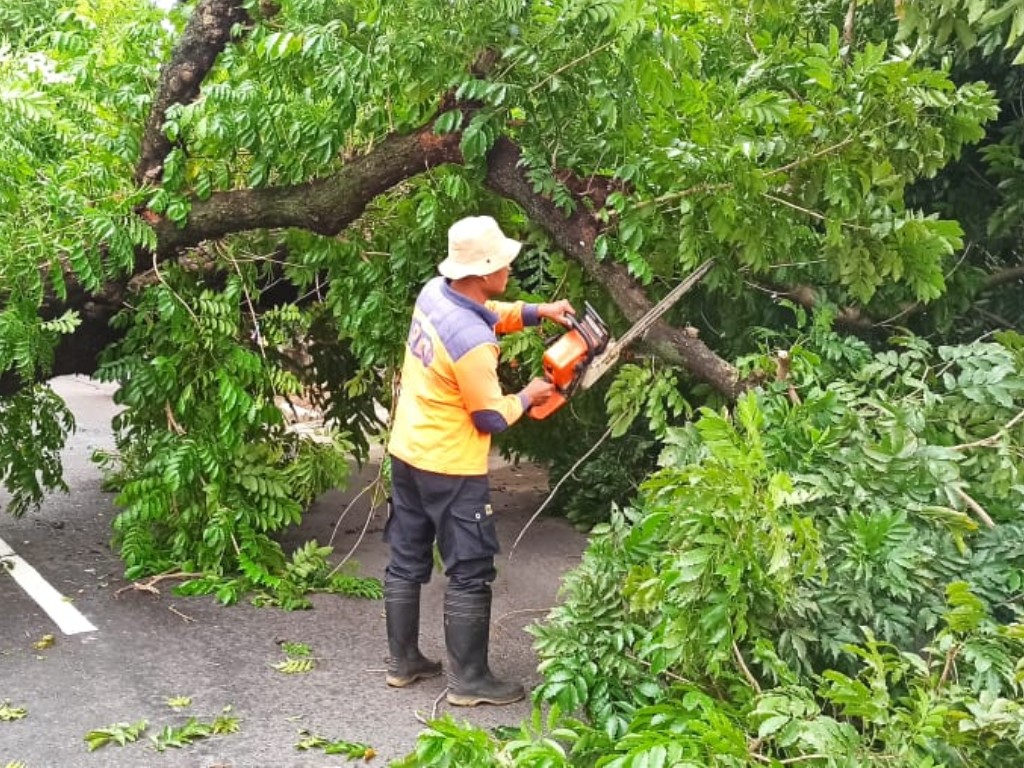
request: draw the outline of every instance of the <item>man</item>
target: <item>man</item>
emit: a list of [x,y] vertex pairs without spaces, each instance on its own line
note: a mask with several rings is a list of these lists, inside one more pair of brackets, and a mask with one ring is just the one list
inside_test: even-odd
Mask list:
[[565,325],[573,309],[568,301],[533,305],[493,301],[506,289],[510,266],[522,244],[505,236],[493,218],[483,216],[461,219],[448,230],[448,256],[438,267],[441,276],[430,280],[417,298],[403,365],[401,385],[389,447],[392,469],[392,507],[384,534],[392,551],[385,578],[385,609],[390,658],[385,682],[398,688],[441,673],[441,664],[424,657],[418,647],[421,584],[429,582],[435,538],[449,579],[444,602],[444,626],[449,668],[448,702],[460,706],[512,703],[526,695],[521,684],[495,679],[488,666],[488,654],[494,557],[499,548],[491,511],[487,469],[491,435],[509,427],[531,407],[549,399],[554,385],[537,377],[517,394],[502,395],[497,373],[499,350],[496,335],[539,323],[544,317]]

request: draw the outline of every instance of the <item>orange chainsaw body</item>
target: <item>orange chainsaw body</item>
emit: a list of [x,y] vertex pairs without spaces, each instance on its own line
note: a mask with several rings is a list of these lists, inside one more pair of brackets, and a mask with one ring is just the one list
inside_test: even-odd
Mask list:
[[606,324],[588,303],[581,320],[571,319],[571,329],[555,340],[545,352],[542,362],[545,378],[554,384],[555,392],[546,402],[529,410],[529,415],[536,419],[544,419],[564,405],[575,390],[588,366],[607,346],[610,337]]

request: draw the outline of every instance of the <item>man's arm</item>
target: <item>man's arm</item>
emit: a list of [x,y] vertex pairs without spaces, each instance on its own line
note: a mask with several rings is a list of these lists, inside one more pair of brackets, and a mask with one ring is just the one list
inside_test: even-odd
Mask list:
[[491,300],[485,303],[486,308],[498,315],[499,320],[495,328],[495,333],[500,335],[521,330],[525,327],[536,326],[545,318],[564,326],[568,326],[569,321],[566,315],[575,315],[575,311],[570,302],[563,299],[553,303],[529,304],[522,302],[503,302]]
[[495,327],[495,333],[499,335],[519,331],[525,327],[538,325],[541,319],[538,313],[539,304],[528,304],[522,301],[508,302],[490,300],[484,303],[486,308],[497,315],[499,319]]
[[531,403],[524,395],[506,395],[502,393],[497,373],[498,347],[492,344],[482,344],[460,357],[453,366],[462,400],[477,430],[487,433],[501,432],[520,418]]
[[455,364],[454,368],[461,396],[477,431],[494,434],[503,431],[513,424],[533,405],[539,405],[548,399],[555,389],[551,383],[539,378],[533,380],[517,394],[506,395],[502,393],[497,374],[498,348],[494,345],[486,344],[475,348],[461,357]]

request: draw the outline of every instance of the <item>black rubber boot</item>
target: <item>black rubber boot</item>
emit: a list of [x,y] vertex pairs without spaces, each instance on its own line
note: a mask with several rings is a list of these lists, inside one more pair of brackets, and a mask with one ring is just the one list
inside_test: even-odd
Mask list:
[[524,688],[517,683],[496,679],[489,670],[488,661],[489,631],[491,608],[491,594],[489,590],[485,592],[465,592],[449,587],[445,597],[444,619],[446,644],[449,662],[449,688],[446,701],[455,706],[475,706],[482,703],[502,705],[518,701],[525,696]]
[[386,623],[390,655],[387,662],[386,683],[394,687],[404,687],[422,679],[440,675],[442,667],[440,662],[430,660],[423,656],[418,647],[421,584],[388,577],[385,579],[384,588]]

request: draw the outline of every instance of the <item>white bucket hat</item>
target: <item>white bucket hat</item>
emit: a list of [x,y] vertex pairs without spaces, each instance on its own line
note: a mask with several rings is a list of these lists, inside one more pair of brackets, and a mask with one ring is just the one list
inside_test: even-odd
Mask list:
[[505,236],[494,218],[487,216],[477,216],[460,219],[448,229],[448,257],[437,266],[440,274],[449,279],[455,280],[470,276],[486,276],[509,265],[520,251],[522,243]]

